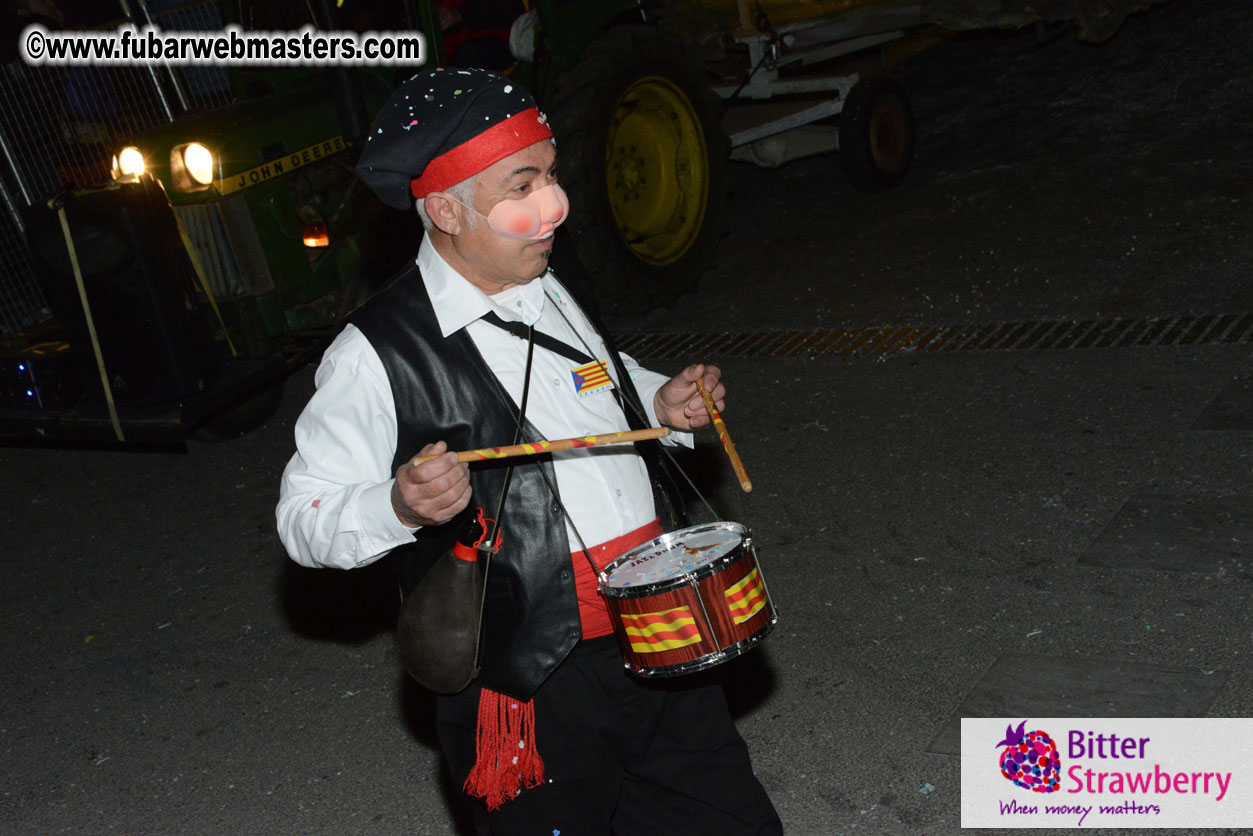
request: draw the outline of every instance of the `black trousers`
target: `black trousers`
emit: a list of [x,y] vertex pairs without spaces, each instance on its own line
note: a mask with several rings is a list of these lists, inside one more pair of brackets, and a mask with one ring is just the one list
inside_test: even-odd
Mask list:
[[[746,745],[734,727],[721,687],[703,681],[685,682],[683,677],[649,682],[626,672],[614,636],[581,642],[535,695],[536,747],[545,764],[545,782],[489,813],[482,801],[474,801],[477,831],[485,836],[610,836],[777,836],[783,827],[766,793],[752,771]],[[441,745],[456,785],[460,788],[474,763],[479,686],[472,686],[461,693],[437,699],[437,724]]]

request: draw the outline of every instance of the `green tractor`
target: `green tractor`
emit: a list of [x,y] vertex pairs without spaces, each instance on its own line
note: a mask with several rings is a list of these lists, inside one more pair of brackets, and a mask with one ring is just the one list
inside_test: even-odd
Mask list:
[[[395,85],[422,64],[416,57],[407,66],[262,68],[174,67],[154,61],[143,67],[27,66],[11,60],[0,84],[0,105],[15,116],[0,127],[0,186],[8,212],[0,221],[0,253],[7,269],[0,274],[0,436],[32,440],[178,444],[193,434],[210,440],[237,435],[265,420],[278,404],[286,372],[316,355],[344,309],[343,293],[371,263],[372,241],[395,234],[353,172],[355,148],[367,130],[370,109],[379,107]],[[154,14],[141,2],[90,7],[101,16],[89,21],[29,16],[7,21],[5,29],[115,30],[119,24],[154,25],[165,32],[222,31],[227,24],[242,26],[241,35],[337,28],[335,4],[323,1],[314,18],[307,3],[181,3]],[[409,7],[384,3],[397,30],[412,30]]]

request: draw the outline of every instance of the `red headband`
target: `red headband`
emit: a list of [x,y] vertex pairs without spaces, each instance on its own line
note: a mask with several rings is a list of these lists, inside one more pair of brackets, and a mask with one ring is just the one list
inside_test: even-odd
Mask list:
[[410,189],[413,197],[419,199],[431,193],[444,190],[484,170],[502,159],[537,142],[552,138],[552,133],[537,108],[531,108],[510,117],[433,159],[427,165],[420,176],[411,180]]

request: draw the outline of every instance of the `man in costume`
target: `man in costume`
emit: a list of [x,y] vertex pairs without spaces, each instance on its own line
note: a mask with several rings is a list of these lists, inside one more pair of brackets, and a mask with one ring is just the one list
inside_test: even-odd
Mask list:
[[[567,451],[523,460],[515,468],[466,466],[451,451],[553,439],[664,425],[685,432],[706,425],[710,420],[696,383],[700,377],[721,409],[724,390],[717,367],[693,364],[671,379],[644,369],[616,351],[596,319],[577,270],[549,270],[554,232],[569,209],[556,177],[556,149],[546,120],[526,93],[503,77],[482,70],[440,69],[410,78],[382,107],[357,167],[362,179],[391,207],[417,206],[426,230],[414,262],[356,312],[326,352],[316,374],[317,389],[295,426],[297,451],[285,469],[277,512],[278,530],[292,558],[304,565],[353,568],[389,555],[406,596],[453,543],[467,514],[501,508],[501,541],[488,572],[479,676],[465,690],[437,698],[437,728],[452,778],[472,796],[480,834],[779,834],[782,825],[751,767],[720,688],[705,681],[645,681],[626,673],[592,563],[599,567],[684,520],[656,442]],[[438,456],[414,467],[414,455]]]

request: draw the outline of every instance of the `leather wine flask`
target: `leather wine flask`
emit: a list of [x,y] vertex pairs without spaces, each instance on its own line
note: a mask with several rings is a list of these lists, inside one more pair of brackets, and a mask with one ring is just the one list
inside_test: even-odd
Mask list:
[[401,603],[397,628],[400,657],[408,674],[433,692],[447,694],[462,690],[475,679],[479,671],[478,660],[486,578],[490,555],[500,544],[499,533],[494,548],[485,553],[479,548],[489,535],[482,510],[478,509],[476,514],[469,516],[452,549],[439,556],[415,588]]

